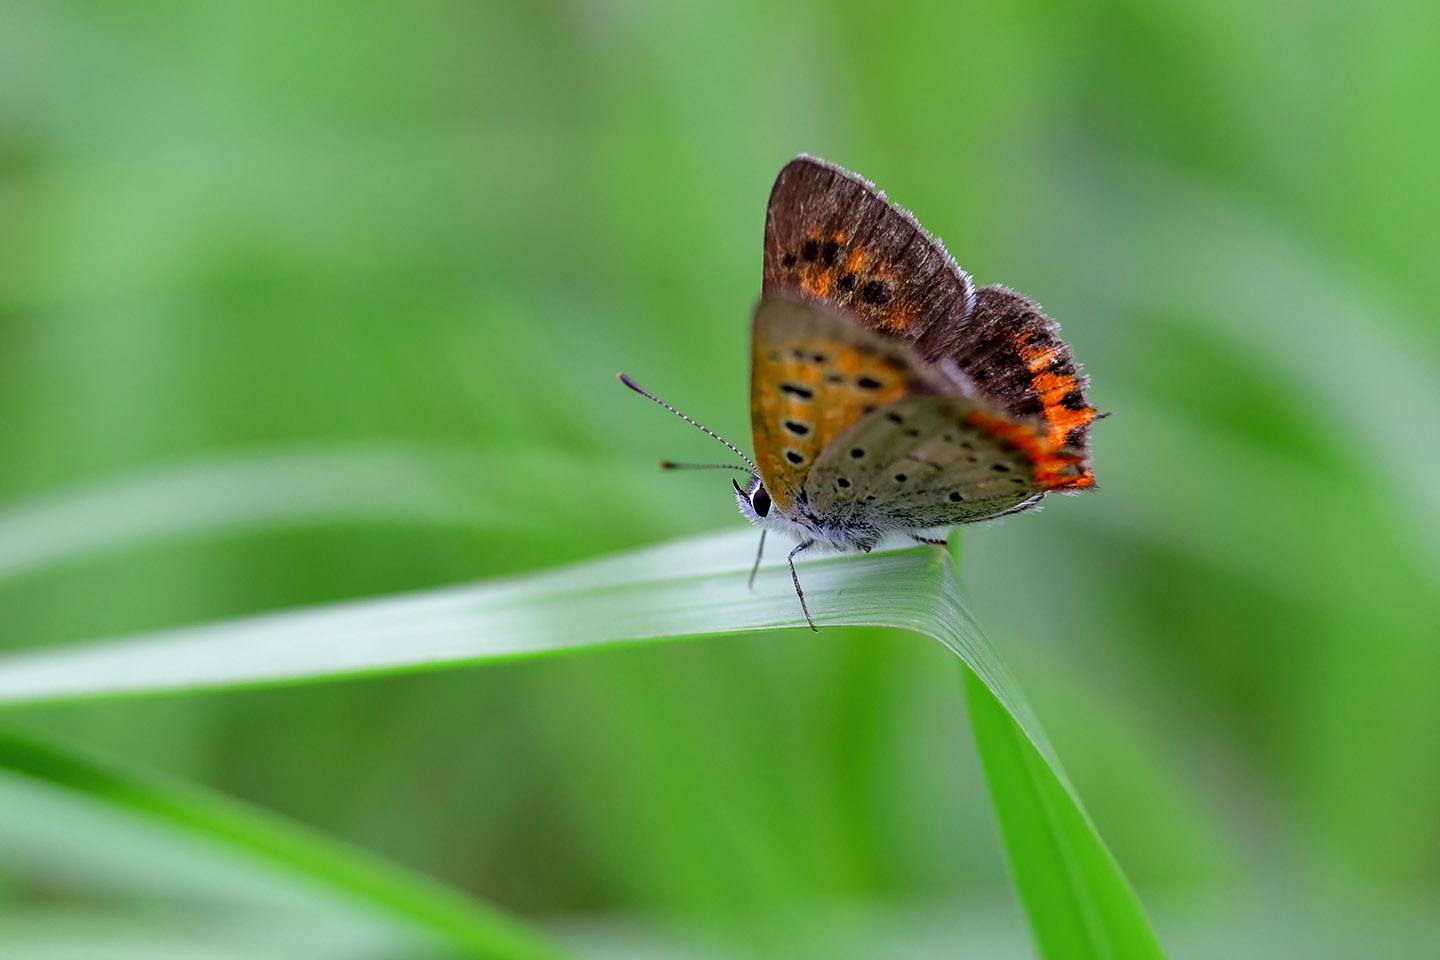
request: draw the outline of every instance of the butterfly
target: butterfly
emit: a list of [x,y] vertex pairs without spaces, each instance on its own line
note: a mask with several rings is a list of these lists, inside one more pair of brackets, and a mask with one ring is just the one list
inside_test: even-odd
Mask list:
[[1031,299],[1000,285],[977,288],[936,238],[868,181],[833,164],[803,154],[784,165],[769,196],[764,229],[762,295],[752,320],[750,400],[754,461],[733,445],[620,374],[622,382],[708,433],[742,458],[748,467],[662,463],[662,467],[722,467],[748,472],[749,483],[732,482],[739,512],[763,531],[750,582],[761,562],[766,532],[784,533],[797,541],[786,559],[807,624],[816,629],[795,569],[795,556],[816,546],[867,552],[894,536],[943,545],[945,531],[958,524],[988,520],[1033,508],[1050,492],[1078,492],[1095,485],[1087,439],[1092,422],[1101,415],[1086,397],[1087,380],[1055,323]]

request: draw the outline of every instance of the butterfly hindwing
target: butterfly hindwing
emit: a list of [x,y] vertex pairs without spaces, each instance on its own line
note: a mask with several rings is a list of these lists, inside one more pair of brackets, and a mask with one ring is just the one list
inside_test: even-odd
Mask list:
[[1073,456],[1053,453],[1043,439],[1043,429],[998,415],[983,401],[956,395],[911,396],[871,413],[846,431],[813,465],[806,482],[807,500],[817,514],[844,524],[871,521],[879,530],[942,527],[1000,515],[1078,476],[1081,470]]
[[907,397],[956,391],[956,384],[921,362],[905,344],[865,329],[854,320],[818,304],[777,296],[765,296],[755,311],[752,332],[751,407],[753,445],[761,478],[775,505],[784,513],[800,498],[812,465],[846,430],[872,412]]
[[[1059,324],[1044,314],[1034,301],[1003,286],[991,285],[978,289],[974,309],[948,355],[982,394],[1015,417],[1043,419],[1049,441],[1056,447],[1067,446],[1088,456],[1088,427],[1099,414],[1086,397],[1088,378],[1083,375],[1070,347],[1059,337]],[[941,358],[927,355],[933,363]]]
[[974,293],[970,278],[908,212],[892,204],[869,181],[822,161],[801,155],[786,165],[777,177],[768,203],[764,239],[764,293],[782,293],[816,300],[853,315],[865,326],[914,344],[924,354],[945,354],[972,307]]

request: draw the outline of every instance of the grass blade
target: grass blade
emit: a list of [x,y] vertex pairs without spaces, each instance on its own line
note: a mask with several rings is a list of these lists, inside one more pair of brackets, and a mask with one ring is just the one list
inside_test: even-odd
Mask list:
[[1163,958],[1163,953],[1134,893],[1085,812],[1054,768],[1046,765],[1017,723],[971,670],[962,669],[973,730],[1011,872],[1042,955],[1053,960],[1101,960],[1105,958]]
[[[557,654],[619,643],[804,625],[784,566],[766,566],[752,591],[746,583],[754,535],[747,531],[693,538],[530,576],[400,596],[332,605],[0,658],[0,704],[18,704],[290,683],[357,674],[395,672]],[[1137,900],[1097,833],[1006,667],[967,611],[947,552],[919,547],[864,558],[830,557],[803,563],[801,576],[818,623],[900,627],[934,637],[966,664],[973,722],[1016,883],[1045,957],[1146,957],[1162,955]]]
[[5,731],[0,731],[0,768],[40,781],[205,841],[351,901],[425,932],[469,956],[507,960],[556,960],[565,954],[508,917],[456,892],[281,819],[197,788],[141,775]]
[[[747,590],[748,558],[753,556],[753,536],[743,532],[690,539],[527,577],[310,608],[200,626],[0,657],[0,704],[85,699],[172,691],[268,685],[346,675],[395,672],[545,655],[618,642],[804,625],[787,573],[771,567]],[[881,624],[922,630],[942,616],[941,591],[948,578],[946,564],[933,549],[887,553],[860,565],[853,558],[833,557],[804,565],[803,577],[816,598],[817,620],[832,624]]]

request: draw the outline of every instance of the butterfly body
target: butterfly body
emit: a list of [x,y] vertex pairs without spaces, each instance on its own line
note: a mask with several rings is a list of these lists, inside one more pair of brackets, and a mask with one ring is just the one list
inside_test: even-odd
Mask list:
[[1054,323],[1030,299],[1001,286],[974,287],[969,277],[909,213],[893,205],[865,179],[804,155],[784,166],[771,193],[765,224],[762,297],[753,315],[750,400],[754,460],[748,485],[734,484],[739,511],[751,523],[797,540],[788,557],[796,591],[813,628],[793,563],[796,554],[817,545],[868,552],[893,534],[927,542],[956,524],[986,520],[1034,507],[1048,492],[1074,492],[1093,486],[1087,434],[1098,413],[1085,397],[1087,382]]

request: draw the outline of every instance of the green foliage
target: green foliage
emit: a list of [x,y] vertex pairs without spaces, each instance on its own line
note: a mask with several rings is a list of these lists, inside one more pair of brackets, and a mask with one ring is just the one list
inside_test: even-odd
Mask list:
[[[326,607],[0,658],[0,704],[41,704],[60,700],[248,686],[544,656],[630,641],[781,628],[803,624],[788,578],[772,564],[752,589],[741,538],[729,533],[616,556],[527,578]],[[1045,957],[1162,956],[1139,905],[1081,806],[1008,672],[961,602],[947,553],[918,547],[865,560],[837,557],[801,564],[819,623],[901,627],[931,635],[962,658],[975,734],[1017,882]],[[524,958],[544,952],[482,913],[475,917],[439,892],[431,894],[303,836],[189,793],[156,787],[21,741],[0,739],[0,765],[234,844],[251,855],[312,875],[440,932],[482,956]],[[76,508],[91,510],[94,497],[85,497]],[[64,510],[52,510],[51,519],[63,522]]]
[[[757,294],[763,197],[783,161],[804,150],[859,170],[920,216],[976,277],[1032,293],[1062,324],[1110,417],[1094,431],[1099,490],[964,535],[967,604],[1022,682],[1090,815],[1139,891],[1172,955],[1434,956],[1440,810],[1440,502],[1433,494],[1440,412],[1438,132],[1427,120],[1440,78],[1440,9],[1430,2],[989,4],[459,4],[117,4],[0,2],[0,648],[39,656],[87,641],[290,610],[283,623],[323,605],[528,574],[738,524],[720,475],[656,476],[653,460],[710,458],[710,443],[614,385],[620,368],[744,446],[746,318]],[[15,730],[272,811],[555,931],[593,956],[793,955],[802,941],[832,957],[1027,954],[947,658],[893,628],[835,627],[816,637],[768,632],[325,684],[34,705],[10,714]],[[130,869],[140,828],[126,821],[103,847],[64,842],[71,818],[59,799],[13,793],[3,803],[51,841],[42,855],[0,815],[0,909],[34,956],[78,929],[149,958],[191,940],[161,920],[186,892]],[[249,945],[261,956],[320,956],[320,936]],[[1084,902],[1044,889],[1027,895],[1083,918]]]
[[[166,783],[125,771],[27,739],[0,733],[0,768],[75,795],[115,813],[153,821],[168,830],[205,841],[217,848],[208,852],[219,860],[256,860],[263,868],[310,883],[319,892],[356,901],[383,917],[414,926],[467,955],[505,960],[551,960],[564,955],[509,920],[457,895],[297,827],[183,785]],[[426,954],[437,953],[435,944],[409,946]]]
[[1006,713],[973,671],[964,671],[973,727],[1015,883],[1025,904],[1041,955],[1048,958],[1160,957],[1164,956],[1133,892],[1057,767],[1047,764],[1016,718]]

